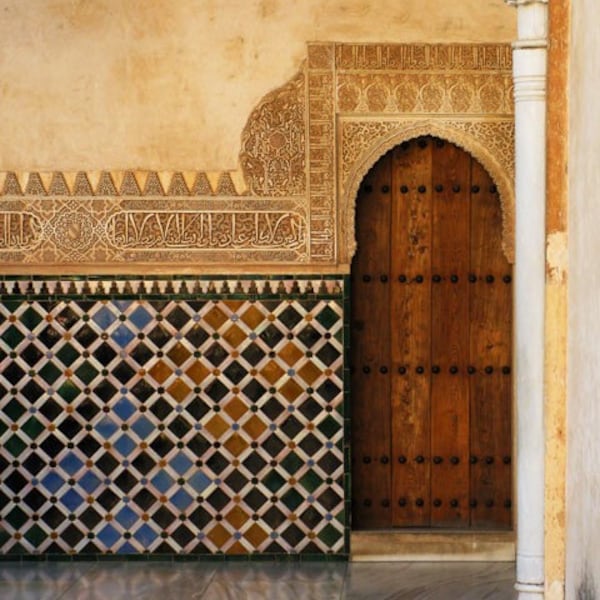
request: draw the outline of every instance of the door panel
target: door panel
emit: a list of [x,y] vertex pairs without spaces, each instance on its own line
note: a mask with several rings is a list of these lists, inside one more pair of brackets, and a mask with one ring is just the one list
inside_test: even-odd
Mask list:
[[471,220],[471,256],[472,274],[477,276],[470,286],[470,331],[471,361],[475,371],[470,377],[470,388],[472,422],[471,435],[471,520],[473,527],[510,526],[511,513],[504,504],[511,504],[511,415],[512,411],[510,366],[511,362],[511,311],[505,309],[511,305],[512,290],[510,270],[502,253],[502,216],[497,192],[490,177],[478,163],[474,163],[472,171]]
[[[394,193],[391,234],[390,313],[391,357],[392,453],[394,465],[392,469],[393,507],[393,526],[428,526],[430,521],[430,426],[430,380],[424,371],[428,364],[430,352],[430,328],[431,282],[429,277],[431,256],[431,143],[421,147],[404,144],[394,150],[392,186]],[[419,191],[421,185],[426,185],[426,189]]]
[[356,275],[353,282],[353,297],[359,300],[355,304],[352,317],[352,324],[354,344],[352,388],[357,396],[365,399],[354,407],[353,418],[363,426],[356,429],[353,441],[353,470],[356,480],[362,484],[354,488],[354,500],[362,509],[356,513],[356,526],[363,528],[375,528],[389,526],[391,510],[390,505],[391,473],[389,467],[390,443],[390,422],[391,414],[389,377],[379,371],[389,363],[389,308],[390,298],[380,276],[389,272],[390,250],[390,213],[391,155],[386,155],[380,162],[380,166],[368,183],[362,187],[357,210],[357,236],[364,241],[361,251],[357,253],[354,267]]
[[511,293],[511,270],[501,250],[501,209],[496,189],[486,171],[466,153],[450,143],[429,137],[404,143],[382,157],[365,178],[357,200],[356,224],[358,248],[353,265],[351,334],[352,405],[353,521],[354,528],[421,527],[502,528],[511,527]]
[[433,176],[434,194],[433,207],[432,256],[431,354],[432,360],[431,406],[432,494],[432,525],[443,527],[466,527],[469,521],[468,503],[469,475],[468,457],[469,447],[469,393],[466,369],[469,347],[468,321],[469,317],[468,292],[466,278],[469,266],[470,219],[469,206],[470,156],[455,146],[437,140],[433,145]]

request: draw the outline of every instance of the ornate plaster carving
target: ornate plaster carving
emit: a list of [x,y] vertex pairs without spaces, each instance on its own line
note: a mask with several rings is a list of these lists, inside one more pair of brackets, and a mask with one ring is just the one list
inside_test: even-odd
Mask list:
[[239,172],[148,172],[0,173],[0,265],[23,264],[30,272],[48,265],[78,265],[93,274],[98,264],[113,265],[116,271],[143,269],[152,262],[170,265],[172,270],[213,265],[242,270],[259,264],[280,271],[283,267],[328,272],[348,269],[354,252],[354,204],[359,182],[379,156],[399,142],[427,133],[446,138],[472,153],[490,173],[500,189],[504,218],[504,249],[510,261],[513,255],[514,178],[511,58],[509,45],[348,44],[310,43],[304,65],[289,82],[266,95],[251,114],[242,134]]
[[289,82],[280,88],[268,94],[253,111],[242,134],[242,149],[240,155],[240,162],[250,193],[254,195],[265,196],[302,195],[306,190],[305,151],[305,75],[303,70]]
[[475,157],[491,175],[498,187],[503,213],[503,251],[510,262],[514,262],[514,191],[513,187],[514,167],[513,141],[514,137],[514,124],[511,120],[493,122],[481,121],[423,119],[419,121],[398,119],[389,121],[373,120],[353,120],[341,122],[342,153],[340,157],[340,221],[341,252],[340,261],[349,263],[356,249],[354,230],[355,201],[361,181],[376,161],[389,150],[404,141],[430,134],[443,138],[463,148]]

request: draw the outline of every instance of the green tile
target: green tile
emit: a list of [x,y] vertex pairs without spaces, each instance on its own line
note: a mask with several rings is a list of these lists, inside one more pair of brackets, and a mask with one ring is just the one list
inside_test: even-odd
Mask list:
[[307,471],[305,475],[298,481],[310,494],[319,487],[323,483],[323,479],[318,475],[312,469]]
[[333,417],[327,416],[317,427],[323,434],[329,438],[333,437],[342,427]]
[[43,316],[39,314],[36,310],[30,307],[24,311],[20,317],[20,322],[31,331],[43,320]]
[[319,532],[318,537],[325,544],[330,547],[337,543],[342,536],[341,532],[330,524],[328,524]]
[[45,426],[41,423],[34,417],[32,417],[26,421],[26,423],[20,428],[34,441],[40,433],[45,430]]
[[88,384],[100,373],[89,361],[85,360],[75,371],[75,374],[83,383]]
[[70,403],[82,392],[71,380],[67,380],[58,388],[57,392],[66,402]]
[[56,357],[66,366],[70,366],[80,355],[79,351],[76,350],[71,344],[67,343],[56,353]]
[[25,539],[27,539],[34,547],[38,547],[43,542],[47,539],[47,535],[45,531],[35,523],[24,535]]
[[17,435],[13,435],[4,443],[3,448],[9,452],[12,456],[17,457],[22,453],[27,446]]
[[8,328],[1,337],[6,344],[12,349],[16,348],[19,343],[23,340],[25,336],[13,325]]
[[39,374],[46,383],[51,384],[58,379],[63,372],[55,366],[52,362],[49,362],[40,369]]
[[262,483],[272,492],[274,493],[282,487],[286,482],[284,478],[276,471],[272,470],[262,479]]
[[12,421],[16,422],[27,410],[15,399],[17,398],[12,398],[6,405],[2,410]]

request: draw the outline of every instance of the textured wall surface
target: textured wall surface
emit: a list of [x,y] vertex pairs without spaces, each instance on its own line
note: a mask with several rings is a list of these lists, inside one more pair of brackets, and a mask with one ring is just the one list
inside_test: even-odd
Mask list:
[[600,462],[600,372],[597,367],[600,362],[600,270],[597,265],[600,248],[598,225],[600,221],[600,173],[597,166],[600,153],[600,125],[592,98],[597,94],[597,74],[600,67],[600,42],[594,22],[597,6],[594,0],[573,1],[570,76],[570,133],[569,185],[570,191],[569,214],[569,298],[568,378],[567,551],[567,598],[595,599],[600,591],[600,473],[598,466]]
[[375,3],[364,0],[304,0],[291,7],[285,0],[127,0],[27,0],[0,0],[0,80],[2,84],[0,156],[0,170],[177,169],[237,170],[240,135],[253,106],[269,91],[291,78],[301,66],[307,41],[422,42],[510,42],[515,36],[515,14],[502,0],[463,0],[457,4],[441,0],[381,0]]

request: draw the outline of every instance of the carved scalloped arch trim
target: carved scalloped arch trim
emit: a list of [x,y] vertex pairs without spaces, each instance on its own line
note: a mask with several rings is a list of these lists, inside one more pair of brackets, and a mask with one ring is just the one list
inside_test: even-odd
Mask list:
[[497,186],[501,203],[503,223],[502,241],[503,251],[510,264],[514,263],[514,214],[515,196],[511,176],[478,138],[448,125],[431,120],[417,123],[408,123],[377,139],[360,157],[352,167],[342,192],[340,213],[342,246],[341,261],[349,265],[356,250],[355,219],[356,198],[362,180],[379,158],[396,146],[404,142],[421,136],[432,135],[446,140],[455,144],[469,153],[487,170]]

